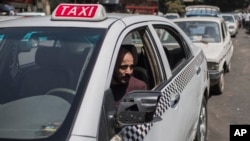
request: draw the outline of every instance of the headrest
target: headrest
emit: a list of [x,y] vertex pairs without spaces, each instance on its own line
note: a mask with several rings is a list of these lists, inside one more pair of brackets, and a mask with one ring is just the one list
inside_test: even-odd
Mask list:
[[63,54],[62,48],[56,47],[38,47],[36,54],[35,59],[36,64],[44,66],[59,66],[63,64],[63,59],[62,52]]
[[18,44],[18,52],[30,52],[32,47],[32,43],[29,41],[20,41]]
[[88,49],[93,47],[93,44],[91,43],[71,43],[70,45],[66,47],[67,51],[70,53],[77,53],[75,54],[81,53],[85,51],[85,49]]
[[208,25],[205,29],[205,32],[208,33],[215,32],[215,27],[209,26]]
[[131,52],[134,58],[134,63],[137,64],[138,60],[138,55],[137,50],[135,46],[131,44],[124,44],[120,46],[122,47],[120,48],[124,48]]

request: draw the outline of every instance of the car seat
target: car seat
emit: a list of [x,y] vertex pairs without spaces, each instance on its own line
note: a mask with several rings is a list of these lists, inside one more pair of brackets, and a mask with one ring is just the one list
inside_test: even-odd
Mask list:
[[63,58],[63,49],[61,48],[49,47],[38,47],[37,50],[35,57],[35,62],[37,66],[37,67],[30,70],[24,71],[19,83],[18,90],[18,98],[22,98],[37,95],[42,95],[54,88],[72,88],[73,82],[73,72],[68,68],[64,66],[65,62]]
[[205,29],[205,33],[204,31],[205,35],[206,35],[210,38],[213,38],[215,41],[218,40],[218,34],[216,32],[215,27],[209,26],[208,25]]

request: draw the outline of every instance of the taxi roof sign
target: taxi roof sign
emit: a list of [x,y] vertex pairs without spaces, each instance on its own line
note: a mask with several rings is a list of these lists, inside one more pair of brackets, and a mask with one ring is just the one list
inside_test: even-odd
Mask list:
[[106,18],[106,12],[103,6],[99,4],[77,4],[61,3],[63,4],[59,4],[52,14],[52,20],[72,20],[91,21],[97,21],[102,20]]

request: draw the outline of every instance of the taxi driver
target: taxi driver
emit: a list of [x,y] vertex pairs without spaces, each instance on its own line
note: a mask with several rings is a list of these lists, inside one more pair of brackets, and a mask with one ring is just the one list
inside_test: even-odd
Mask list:
[[146,83],[134,77],[133,78],[133,73],[135,62],[134,56],[132,52],[132,47],[134,46],[126,45],[122,45],[121,49],[120,49],[115,67],[111,84],[111,89],[114,95],[114,97],[117,105],[119,102],[124,95],[133,90],[145,90],[148,88],[147,87]]

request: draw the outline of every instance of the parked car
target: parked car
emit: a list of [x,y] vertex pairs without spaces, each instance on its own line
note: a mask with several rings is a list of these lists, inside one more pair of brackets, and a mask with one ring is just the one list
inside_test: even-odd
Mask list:
[[177,13],[166,13],[164,16],[168,19],[173,19],[180,18],[180,15]]
[[188,6],[184,9],[186,10],[185,17],[192,17],[196,16],[201,17],[205,16],[206,17],[219,17],[220,12],[220,8],[216,6],[206,5],[191,5],[189,6]]
[[[38,16],[30,18],[23,18],[1,22],[0,29],[1,44],[0,49],[0,101],[0,141],[10,140],[21,141],[28,140],[51,141],[104,141],[117,140],[132,141],[161,141],[165,139],[172,141],[190,141],[195,140],[202,141],[206,140],[207,126],[207,109],[206,105],[209,94],[209,79],[206,58],[201,48],[196,47],[177,25],[162,16],[113,13],[107,14],[101,4],[73,4],[65,3],[59,5],[50,16]],[[134,77],[146,83],[149,89],[131,91],[121,99],[120,104],[116,105],[114,97],[116,94],[111,88],[112,79],[118,58],[118,54],[122,46],[128,45],[133,49],[134,63],[126,67],[134,71]]]
[[29,17],[38,16],[43,16],[47,15],[43,12],[19,12],[17,13],[16,14],[16,15],[21,16]]
[[15,15],[15,7],[11,5],[2,3],[0,3],[0,12],[6,13],[4,14],[6,15]]
[[174,22],[183,29],[184,33],[185,32],[195,45],[203,49],[204,52],[208,62],[208,66],[210,78],[210,84],[211,86],[218,94],[223,93],[224,87],[224,75],[225,73],[230,71],[231,67],[231,59],[233,55],[234,46],[233,46],[232,42],[226,23],[223,19],[211,17],[189,17],[191,18],[187,18],[175,19]]
[[219,15],[222,17],[220,18],[223,18],[226,22],[226,24],[228,28],[229,32],[232,37],[235,37],[237,35],[238,31],[239,24],[234,15],[229,13],[223,13]]

